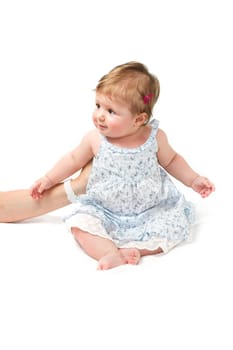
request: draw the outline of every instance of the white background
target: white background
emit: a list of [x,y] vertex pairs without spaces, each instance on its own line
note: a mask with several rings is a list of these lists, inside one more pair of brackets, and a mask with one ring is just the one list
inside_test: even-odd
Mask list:
[[95,270],[95,263],[76,247],[59,220],[60,214],[48,215],[44,218],[18,224],[0,224],[0,279],[0,319],[1,327],[0,346],[2,350],[25,349],[112,349],[142,347],[146,349],[182,349],[213,348],[232,349],[233,344],[230,332],[232,323],[232,288],[230,284],[232,257],[231,197],[232,193],[231,172],[232,131],[230,124],[232,117],[232,90],[233,72],[232,33],[233,29],[231,1],[200,0],[122,1],[24,1],[2,0],[0,4],[0,190],[29,187],[33,181],[47,171],[60,156],[78,143],[84,132],[92,128],[91,115],[94,105],[94,89],[99,78],[116,65],[132,60],[142,61],[160,79],[161,95],[153,114],[159,120],[161,128],[165,130],[173,147],[185,157],[195,170],[211,178],[217,186],[217,192],[206,200],[200,200],[197,194],[181,186],[187,197],[197,203],[202,218],[193,243],[176,249],[164,257],[146,257],[138,267],[126,266],[102,273]]

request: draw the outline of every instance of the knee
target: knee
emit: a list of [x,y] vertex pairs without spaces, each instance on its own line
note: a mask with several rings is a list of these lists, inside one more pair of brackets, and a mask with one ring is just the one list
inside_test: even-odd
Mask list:
[[85,239],[85,232],[76,227],[71,227],[71,231],[74,237],[79,244],[82,245]]

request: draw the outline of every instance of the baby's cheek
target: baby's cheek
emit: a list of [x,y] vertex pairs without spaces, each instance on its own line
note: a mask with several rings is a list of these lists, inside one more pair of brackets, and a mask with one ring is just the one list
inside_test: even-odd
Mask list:
[[93,115],[92,119],[95,126],[97,126],[97,120],[95,116]]
[[123,126],[124,128],[124,123],[119,123],[119,121],[112,118],[113,119],[109,119],[108,122],[108,124],[110,127],[115,129],[116,130],[120,130]]

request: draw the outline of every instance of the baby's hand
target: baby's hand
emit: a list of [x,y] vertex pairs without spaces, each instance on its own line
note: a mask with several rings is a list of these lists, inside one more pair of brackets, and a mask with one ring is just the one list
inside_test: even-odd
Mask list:
[[51,188],[53,184],[52,183],[52,182],[46,174],[45,176],[39,179],[31,186],[30,190],[30,194],[34,200],[35,198],[36,200],[41,198],[43,194],[43,192],[47,189]]
[[209,179],[205,177],[201,176],[197,176],[192,183],[191,186],[192,189],[197,192],[204,198],[208,196],[214,191],[215,191],[215,187],[213,183],[211,183]]

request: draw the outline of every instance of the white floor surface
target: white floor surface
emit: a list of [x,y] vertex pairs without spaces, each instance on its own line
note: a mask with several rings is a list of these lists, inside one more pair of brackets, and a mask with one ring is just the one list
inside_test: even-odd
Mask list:
[[167,255],[144,257],[138,266],[125,265],[108,271],[96,271],[96,262],[84,254],[67,231],[61,220],[62,210],[38,218],[15,224],[0,224],[0,327],[1,331],[0,348],[6,350],[18,349],[31,350],[70,349],[124,349],[128,348],[163,349],[232,349],[233,344],[231,335],[233,307],[232,300],[232,247],[230,243],[229,231],[222,225],[223,219],[212,206],[211,200],[206,200],[204,207],[199,201],[199,223],[194,227],[193,242],[176,248]]
[[194,229],[194,242],[176,248],[167,255],[144,257],[138,266],[123,266],[104,272],[96,270],[96,262],[84,254],[67,231],[61,219],[66,208],[35,219],[15,224],[0,224],[0,350],[126,350],[130,349],[161,350],[194,350],[205,349],[232,350],[233,301],[232,272],[233,261],[232,216],[232,126],[233,106],[232,101],[233,61],[232,38],[232,5],[230,0],[213,1],[209,0],[148,0],[142,1],[120,0],[114,2],[107,0],[92,1],[18,0],[1,0],[0,8],[0,191],[27,188],[42,175],[66,152],[77,145],[86,131],[93,127],[91,115],[95,106],[93,90],[100,78],[115,66],[133,60],[144,62],[161,81],[161,94],[153,115],[161,122],[160,126],[167,134],[171,145],[184,156],[195,170],[208,177],[216,184],[217,192],[204,201],[187,189],[186,197],[198,203],[198,222]]

